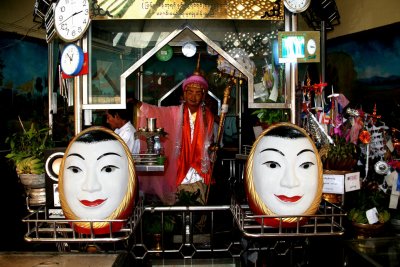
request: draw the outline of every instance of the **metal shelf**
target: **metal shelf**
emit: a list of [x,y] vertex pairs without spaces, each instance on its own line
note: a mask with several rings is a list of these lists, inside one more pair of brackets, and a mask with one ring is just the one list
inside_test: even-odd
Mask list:
[[[231,206],[231,211],[242,234],[247,237],[254,238],[274,237],[279,238],[289,237],[328,236],[340,236],[344,234],[343,219],[346,215],[345,211],[340,207],[323,200],[320,205],[318,210],[315,215],[287,216],[254,215],[247,204],[240,204],[232,197]],[[272,218],[280,220],[279,227],[273,227],[258,223],[256,219],[263,222],[262,218]],[[282,219],[289,218],[298,218],[293,228],[282,227]],[[307,219],[305,224],[300,223],[300,219]]]
[[[102,242],[106,243],[127,240],[134,231],[141,219],[144,209],[142,201],[138,201],[131,217],[127,219],[103,220],[78,220],[56,219],[48,219],[45,210],[45,205],[39,208],[21,220],[27,225],[27,232],[24,237],[25,240],[29,242],[42,242],[46,243],[57,242],[68,242],[72,243],[77,242]],[[105,222],[110,224],[110,234],[99,235],[95,235],[93,227],[94,223],[103,223]],[[90,234],[81,234],[74,230],[74,223],[90,222]],[[122,223],[123,225],[120,231],[112,232],[112,223]]]

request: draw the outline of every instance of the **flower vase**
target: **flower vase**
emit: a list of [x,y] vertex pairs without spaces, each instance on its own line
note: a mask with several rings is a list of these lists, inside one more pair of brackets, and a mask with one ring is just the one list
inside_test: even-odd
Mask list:
[[19,177],[22,184],[27,188],[44,188],[45,186],[45,173],[41,174],[19,174]]
[[383,232],[385,228],[385,223],[367,224],[352,222],[353,227],[355,236],[358,239],[363,239],[372,237],[376,237],[380,236]]

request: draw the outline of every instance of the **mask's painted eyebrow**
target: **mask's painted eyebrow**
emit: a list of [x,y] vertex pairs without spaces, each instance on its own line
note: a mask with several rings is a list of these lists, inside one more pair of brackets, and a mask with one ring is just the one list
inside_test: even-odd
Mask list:
[[283,156],[285,156],[283,152],[277,149],[271,148],[265,148],[267,149],[263,149],[263,150],[259,152],[261,153],[267,151],[273,151],[278,153],[282,155]]
[[84,160],[86,159],[81,155],[77,153],[72,153],[67,156],[67,157],[74,156],[76,156]]
[[105,156],[111,155],[115,155],[121,157],[123,157],[117,153],[111,152],[107,152],[109,153],[105,153],[99,156],[97,159],[98,160]]
[[315,154],[313,150],[309,149],[303,149],[305,150],[301,150],[297,155],[298,156],[303,153],[306,152],[310,152]]

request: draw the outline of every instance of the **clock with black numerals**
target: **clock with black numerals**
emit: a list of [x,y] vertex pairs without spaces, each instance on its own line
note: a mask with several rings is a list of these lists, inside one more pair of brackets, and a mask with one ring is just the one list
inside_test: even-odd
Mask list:
[[61,55],[61,63],[60,61],[62,71],[66,74],[70,76],[73,76],[78,74],[82,69],[84,62],[84,53],[82,49],[78,46],[74,44],[68,44],[64,49]]
[[59,37],[65,41],[68,42],[74,41],[80,39],[84,34],[90,23],[89,0],[58,0],[54,12],[54,23],[56,31]]
[[285,6],[290,12],[295,13],[300,13],[304,11],[310,6],[311,0],[284,0],[284,4]]

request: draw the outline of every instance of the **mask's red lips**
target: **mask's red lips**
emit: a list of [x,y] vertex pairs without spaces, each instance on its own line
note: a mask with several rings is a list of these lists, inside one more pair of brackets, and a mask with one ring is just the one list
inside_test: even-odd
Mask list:
[[100,205],[106,201],[106,199],[97,199],[93,201],[85,200],[80,200],[80,201],[84,206],[91,207],[95,207]]
[[285,195],[274,195],[282,201],[285,202],[291,202],[293,203],[298,201],[303,197],[301,196],[295,196],[289,197]]

